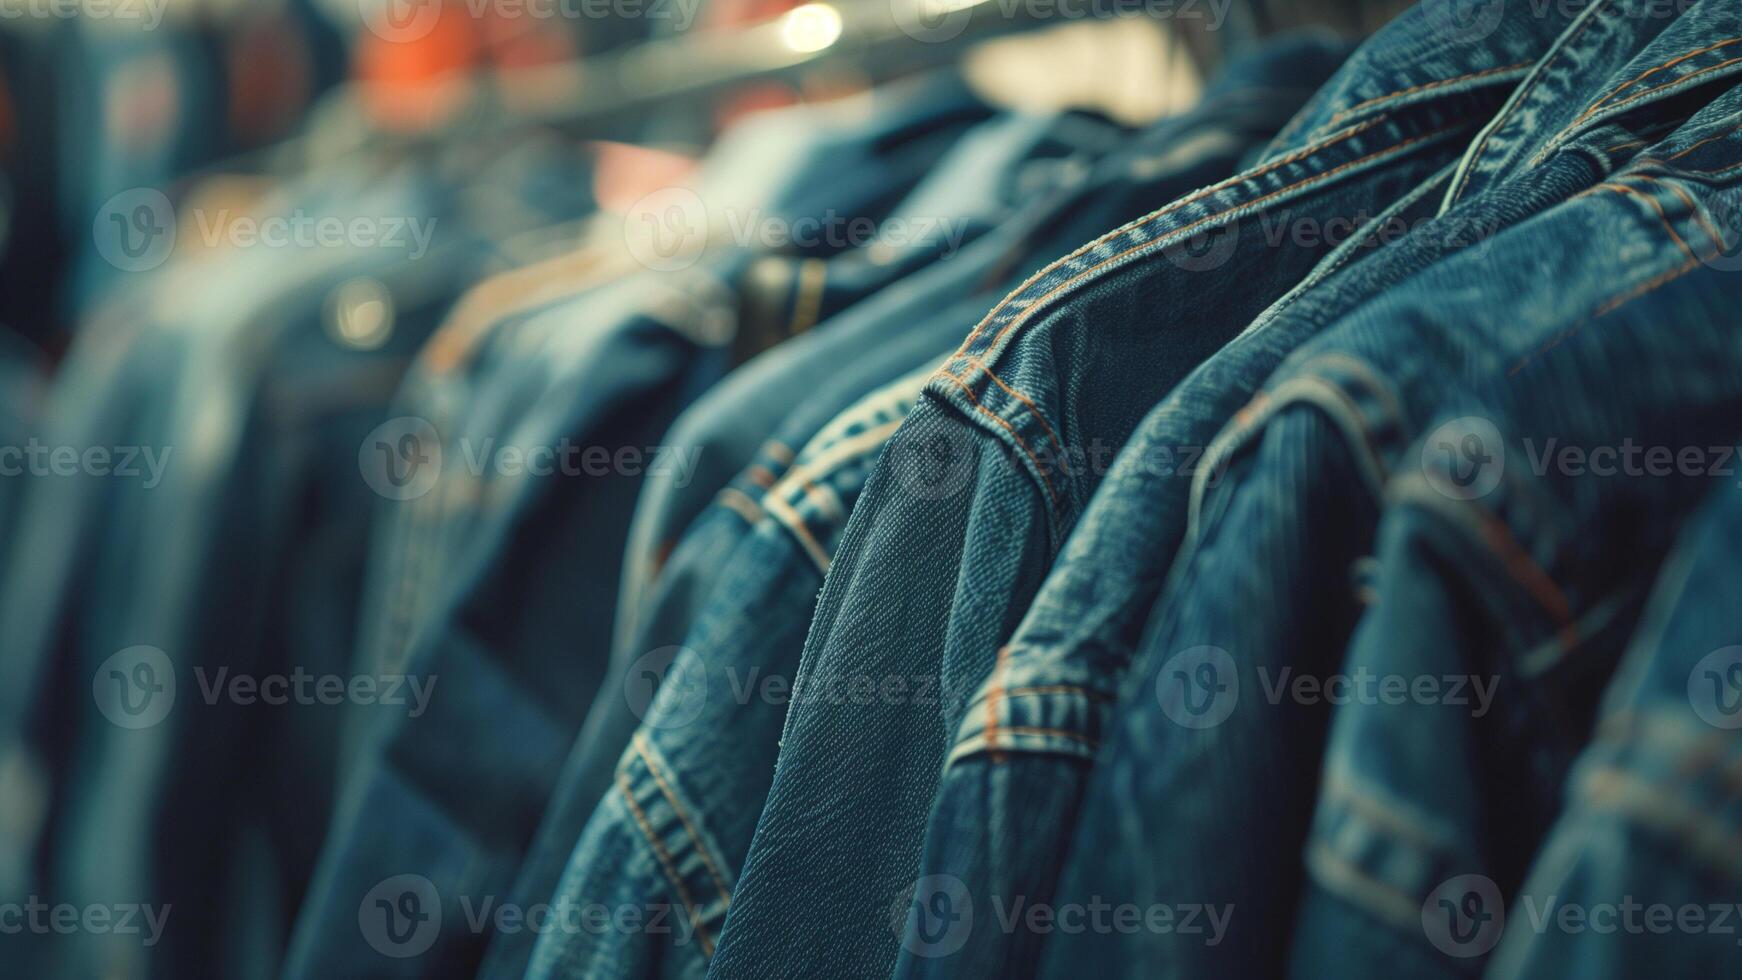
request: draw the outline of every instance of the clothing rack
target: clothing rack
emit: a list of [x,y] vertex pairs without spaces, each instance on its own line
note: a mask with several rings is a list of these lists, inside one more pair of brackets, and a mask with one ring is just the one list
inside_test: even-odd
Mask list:
[[[408,146],[438,145],[460,139],[489,139],[529,127],[556,127],[606,139],[632,137],[635,123],[668,104],[699,101],[749,83],[790,79],[829,61],[850,64],[873,83],[906,73],[955,63],[967,46],[995,37],[1031,30],[1059,19],[1039,12],[1043,5],[995,0],[856,0],[844,3],[813,2],[794,9],[776,19],[733,31],[703,32],[645,42],[573,62],[475,76],[476,92],[464,107],[438,126],[413,133],[386,133],[368,123],[357,82],[339,88],[316,110],[308,132],[272,149],[275,155],[316,162],[387,141]],[[1143,5],[1127,0],[1085,6],[1096,17],[1139,15]]]

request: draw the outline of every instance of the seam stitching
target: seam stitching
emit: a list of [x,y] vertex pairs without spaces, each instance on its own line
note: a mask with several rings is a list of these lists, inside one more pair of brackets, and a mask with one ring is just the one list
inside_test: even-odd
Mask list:
[[638,731],[632,740],[633,746],[645,763],[659,788],[670,804],[695,847],[697,852],[720,894],[724,905],[729,908],[731,895],[702,838],[695,828],[687,812],[648,751],[644,734]]
[[1530,67],[1534,61],[1526,61],[1513,64],[1491,68],[1463,75],[1416,85],[1385,95],[1366,100],[1340,111],[1332,116],[1329,124],[1333,125],[1356,114],[1361,110],[1376,104],[1400,98],[1423,91],[1491,75]]
[[1644,201],[1651,207],[1671,238],[1690,259],[1697,261],[1698,257],[1674,228],[1661,204],[1651,195],[1627,185],[1606,182],[1598,185],[1600,188],[1638,198]]
[[761,507],[747,494],[737,488],[727,487],[719,492],[717,502],[740,516],[752,525],[759,522],[764,513]]
[[[1261,205],[1267,201],[1323,182],[1343,172],[1383,156],[1398,154],[1417,144],[1467,125],[1461,121],[1410,138],[1250,200],[1235,203],[1222,210],[1161,234],[1144,242],[1122,251],[1067,280],[1031,304],[1004,326],[986,347],[987,352],[996,349],[1011,332],[1026,323],[1033,313],[1060,293],[1093,276],[1107,266],[1118,262],[1140,251],[1154,247],[1156,243],[1171,238],[1181,241],[1186,234],[1203,225]],[[1387,117],[1379,115],[1372,122],[1377,122]],[[967,344],[960,353],[967,357]],[[1239,220],[1245,215],[1236,215],[1233,220]]]
[[1611,111],[1618,110],[1638,102],[1656,93],[1675,86],[1704,74],[1742,62],[1742,57],[1734,58],[1679,76],[1675,79],[1634,94],[1625,99],[1601,108]]
[[1575,126],[1583,122],[1622,93],[1647,77],[1651,75],[1702,54],[1742,41],[1742,36],[1718,42],[1674,57],[1634,77],[1594,103],[1574,122]]
[[1717,253],[1721,253],[1725,246],[1724,239],[1708,221],[1703,211],[1688,192],[1677,184],[1666,181],[1659,177],[1647,174],[1635,174],[1635,178],[1663,186],[1676,196],[1688,209],[1690,214],[1706,235],[1712,239]]
[[1061,504],[1046,469],[1015,428],[1001,416],[989,409],[981,403],[970,386],[962,379],[945,368],[938,368],[938,374],[953,381],[962,389],[976,409],[989,417],[1010,433],[1035,466],[1042,479],[1043,485],[1051,507],[1056,510]]
[[1477,143],[1466,155],[1471,165],[1462,174],[1447,198],[1447,207],[1461,198],[1476,170],[1475,165],[1495,133],[1502,130],[1548,74],[1547,70],[1563,53],[1572,48],[1585,31],[1603,15],[1612,0],[1601,0],[1598,6],[1564,43],[1554,47],[1532,72],[1535,72],[1503,111],[1487,129]]
[[1108,694],[1079,685],[1063,684],[1046,684],[1042,685],[1031,685],[1008,688],[1001,693],[1005,700],[1021,696],[1036,696],[1050,694],[1075,694],[1080,695],[1093,702],[1105,704],[1112,703],[1114,699]]
[[832,563],[832,556],[817,540],[802,516],[785,501],[777,496],[772,496],[767,499],[765,506],[769,515],[794,535],[821,573],[826,576]]
[[[1336,136],[1304,148],[1249,172],[1238,174],[1172,202],[1158,210],[1096,238],[1032,275],[1014,290],[978,323],[958,350],[958,356],[965,356],[974,341],[1005,307],[1031,286],[1103,244],[1130,233],[1198,200],[1243,182],[1254,180],[1275,170],[1333,146],[1383,122],[1387,117],[1383,114],[1356,125]],[[1028,309],[1041,304],[1075,281],[1074,277],[1027,306],[1019,316],[1026,315]]]
[[[1009,726],[1000,730],[1006,733],[1016,735],[1026,735],[1063,738],[1093,748],[1098,747],[1099,741],[1089,736],[1064,729],[1048,727],[1020,726]],[[999,752],[1001,762],[1002,751]]]
[[[1673,161],[1689,154],[1700,147],[1725,138],[1738,132],[1742,132],[1742,125],[1725,132],[1707,137],[1666,158],[1666,161]],[[1637,142],[1644,143],[1643,140]]]
[[984,734],[984,740],[991,753],[991,761],[994,765],[1001,764],[1004,760],[1004,755],[997,747],[998,719],[997,705],[1000,697],[1000,689],[1003,682],[1003,674],[1008,661],[1009,647],[1005,645],[998,648],[990,682],[986,703],[986,728]]
[[1032,400],[1003,381],[982,358],[976,355],[969,355],[966,359],[970,365],[978,367],[996,384],[1006,392],[1019,400],[1028,407],[1062,457],[1066,454],[1062,443],[1051,426]]
[[658,839],[646,814],[635,801],[626,776],[619,772],[617,782],[634,819],[653,849],[658,860],[689,914],[692,925],[702,943],[704,954],[711,958],[714,946],[711,935],[704,925],[696,905],[676,870],[674,861],[662,842]]

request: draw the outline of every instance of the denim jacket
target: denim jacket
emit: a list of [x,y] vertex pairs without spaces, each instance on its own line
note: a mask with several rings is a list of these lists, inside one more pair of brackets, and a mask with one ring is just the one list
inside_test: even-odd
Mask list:
[[796,706],[789,711],[779,766],[713,967],[720,977],[762,975],[770,961],[800,975],[825,969],[869,976],[889,971],[896,959],[901,923],[891,926],[889,909],[913,896],[927,809],[965,698],[983,679],[1101,475],[1090,458],[1121,446],[1144,412],[1331,251],[1324,239],[1281,250],[1264,248],[1263,217],[1285,211],[1320,223],[1383,208],[1450,162],[1560,30],[1533,16],[1508,17],[1481,46],[1450,42],[1420,13],[1412,11],[1368,42],[1260,164],[1099,238],[1032,277],[986,317],[937,376],[881,461],[856,510],[825,586],[799,676],[937,674],[945,699],[936,705]]
[[[1742,91],[1733,89],[1591,191],[1589,198],[1622,198],[1654,213],[1652,193],[1691,209],[1658,224],[1673,266],[1596,309],[1588,325],[1575,322],[1493,380],[1442,406],[1409,456],[1419,463],[1387,481],[1374,561],[1358,577],[1376,582],[1340,674],[1433,679],[1443,691],[1424,698],[1354,699],[1333,714],[1313,828],[1303,853],[1310,880],[1296,934],[1294,969],[1305,976],[1358,949],[1361,961],[1422,975],[1459,976],[1479,967],[1505,930],[1538,920],[1554,896],[1517,889],[1557,812],[1574,758],[1590,736],[1600,691],[1639,623],[1641,603],[1678,530],[1702,497],[1735,493],[1728,476],[1742,363],[1726,323],[1737,291],[1727,275],[1737,243],[1734,181],[1705,174],[1742,161],[1742,145],[1730,137]],[[1675,323],[1673,353],[1659,353],[1664,323]],[[1697,262],[1670,238],[1666,227],[1683,236]],[[1614,379],[1599,392],[1588,383],[1593,376]]]
[[[1259,387],[1282,358],[1331,320],[1456,250],[1481,247],[1496,232],[1558,202],[1583,185],[1576,182],[1500,181],[1493,177],[1497,164],[1484,154],[1462,168],[1450,167],[1359,228],[1304,281],[1260,316],[1233,343],[1196,371],[1153,411],[1122,451],[992,676],[982,685],[957,731],[928,830],[923,879],[949,874],[973,901],[1017,908],[1050,904],[1081,795],[1142,628],[1185,531],[1193,480],[1214,486],[1223,472],[1204,466],[1204,450],[1218,430]],[[1021,970],[1052,925],[1044,919],[1038,932],[1015,919],[1008,930],[974,930],[953,953],[906,936],[903,969],[916,974],[944,974],[964,969]],[[1622,63],[1664,23],[1645,19],[1587,32]],[[1484,189],[1432,221],[1454,175],[1483,175]],[[1020,847],[1000,843],[1009,831],[999,814],[1027,814]],[[1514,149],[1533,148],[1527,137],[1511,143]],[[1532,130],[1543,144],[1554,130]],[[1515,95],[1510,113],[1523,114]]]
[[[1571,201],[1515,225],[1477,249],[1447,259],[1343,319],[1293,356],[1206,453],[1217,484],[1194,487],[1188,536],[1141,646],[1139,659],[1085,803],[1060,901],[1092,895],[1120,903],[1188,902],[1242,909],[1225,943],[1211,948],[1198,936],[1149,932],[1090,949],[1076,936],[1058,936],[1049,945],[1048,962],[1061,970],[1086,956],[1126,954],[1172,970],[1280,970],[1288,930],[1278,931],[1302,885],[1296,858],[1314,801],[1329,702],[1290,685],[1305,676],[1309,688],[1337,672],[1366,593],[1348,577],[1372,547],[1380,491],[1429,421],[1479,385],[1529,367],[1593,318],[1696,268],[1717,243],[1700,236],[1706,207],[1725,207],[1728,191],[1643,177],[1630,192],[1592,184],[1628,161],[1607,148],[1637,149],[1641,138],[1581,115],[1555,138],[1568,148],[1528,174],[1530,184],[1589,188]],[[1727,95],[1659,146],[1680,153],[1721,130],[1731,108]],[[1675,56],[1698,35],[1671,29],[1646,46],[1622,78]],[[1171,833],[1142,837],[1132,813],[1167,813]],[[1255,836],[1220,814],[1265,813],[1275,829]],[[1137,856],[1118,865],[1094,858],[1115,850]],[[1692,109],[1685,101],[1639,126]],[[1543,270],[1544,242],[1555,242],[1552,267]],[[1720,143],[1707,142],[1684,160],[1715,152]],[[1420,869],[1387,864],[1384,871],[1411,876]],[[1440,441],[1472,448],[1455,430]],[[1335,843],[1353,848],[1363,837],[1339,835]]]
[[[421,716],[384,717],[364,730],[290,946],[287,976],[471,976],[503,920],[491,911],[514,905],[513,883],[567,754],[604,674],[626,533],[643,475],[654,468],[690,465],[683,448],[660,443],[675,415],[726,372],[753,248],[711,238],[692,264],[667,269],[648,253],[649,271],[519,314],[533,320],[480,351],[480,383],[454,430],[423,436],[444,449],[434,481],[458,480],[456,525],[439,516],[428,542],[442,571],[402,636],[404,646],[377,659],[416,678],[440,678],[441,687]],[[811,119],[790,121],[792,148],[771,180],[758,180],[749,148],[725,156],[703,190],[734,207],[746,202],[787,225],[837,209],[874,218],[887,212],[941,149],[990,112],[954,81],[914,87],[851,126],[818,128]],[[498,449],[564,451],[544,470],[504,468]],[[709,218],[705,231],[729,235],[728,218]],[[370,929],[358,930],[359,908],[373,909]]]
[[787,702],[810,695],[791,686],[816,593],[855,498],[883,445],[914,403],[936,357],[920,371],[871,395],[822,431],[798,455],[788,472],[763,495],[759,508],[764,515],[728,559],[736,573],[723,579],[683,646],[653,649],[641,655],[620,694],[644,720],[617,767],[615,783],[577,841],[555,898],[556,907],[597,903],[610,908],[647,908],[646,923],[664,910],[673,929],[573,930],[541,936],[529,976],[539,978],[630,976],[699,977],[705,972],[767,787]]
[[1613,979],[1661,971],[1678,975],[1721,975],[1737,963],[1735,883],[1742,871],[1726,842],[1736,839],[1738,732],[1742,727],[1742,632],[1733,593],[1742,538],[1742,511],[1735,487],[1725,478],[1678,539],[1621,670],[1606,694],[1595,741],[1578,757],[1568,781],[1564,810],[1551,829],[1520,891],[1506,905],[1503,931],[1491,956],[1489,975],[1504,978],[1565,974]]
[[[950,258],[887,289],[829,324],[754,360],[699,402],[686,434],[712,447],[723,443],[718,431],[762,417],[827,371],[831,384],[808,395],[752,463],[720,494],[667,558],[626,645],[621,635],[611,669],[584,724],[515,890],[532,902],[548,896],[592,807],[610,785],[611,774],[638,721],[620,695],[629,665],[651,649],[679,645],[702,605],[734,567],[727,562],[738,543],[760,519],[760,499],[792,462],[792,446],[804,444],[856,396],[893,376],[888,365],[917,363],[919,350],[932,355],[959,342],[963,324],[973,322],[1006,290],[1060,251],[1099,231],[1177,196],[1183,166],[1201,179],[1229,172],[1240,155],[1279,126],[1293,99],[1268,95],[1231,101],[1222,117],[1163,123],[1133,137],[1098,161],[1086,152],[1021,178],[1008,192],[1030,197],[1000,226]],[[1300,83],[1280,70],[1282,63],[1312,64],[1308,77],[1330,71],[1343,47],[1316,37],[1281,42],[1291,55],[1278,59],[1279,82]],[[490,977],[517,975],[531,938],[522,934],[497,939],[485,966]],[[761,795],[740,805],[760,808]]]

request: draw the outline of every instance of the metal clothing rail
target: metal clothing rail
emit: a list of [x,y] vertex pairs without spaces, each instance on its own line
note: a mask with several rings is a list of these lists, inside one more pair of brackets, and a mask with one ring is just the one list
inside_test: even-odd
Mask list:
[[[638,122],[663,106],[680,101],[701,100],[747,83],[791,78],[827,61],[848,63],[874,83],[907,72],[954,63],[969,44],[1055,21],[1059,3],[1045,0],[852,0],[808,3],[770,21],[731,31],[703,32],[644,42],[574,62],[465,77],[475,90],[471,100],[438,126],[410,135],[384,134],[366,125],[356,83],[339,87],[316,112],[311,133],[291,142],[312,143],[315,156],[324,158],[385,139],[397,142],[438,143],[459,138],[487,138],[534,125],[574,129],[594,138],[624,138]],[[1140,13],[1151,0],[1097,0],[1071,7],[1082,17]]]

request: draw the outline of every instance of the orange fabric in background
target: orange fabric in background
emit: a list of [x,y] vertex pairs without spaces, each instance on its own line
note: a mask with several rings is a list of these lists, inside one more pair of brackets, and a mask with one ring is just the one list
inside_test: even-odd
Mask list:
[[375,122],[385,128],[413,131],[429,127],[446,119],[469,100],[471,87],[466,75],[480,65],[482,48],[479,30],[462,3],[447,3],[427,33],[412,40],[388,40],[366,29],[358,32],[353,53],[354,75],[362,85],[362,98]]

